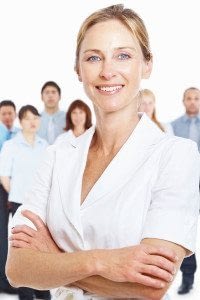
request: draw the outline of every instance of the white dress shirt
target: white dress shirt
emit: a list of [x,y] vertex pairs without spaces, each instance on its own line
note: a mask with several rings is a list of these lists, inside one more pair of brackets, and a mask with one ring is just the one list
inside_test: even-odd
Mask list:
[[[26,201],[26,205],[19,209],[13,220],[13,226],[25,223],[34,226],[20,214],[21,209],[27,208],[40,215],[47,224],[52,235],[59,247],[65,251],[71,251],[101,248],[116,248],[137,245],[145,238],[154,238],[166,240],[181,245],[192,252],[195,250],[196,233],[199,207],[199,181],[200,159],[196,144],[189,140],[173,136],[168,136],[164,133],[144,114],[129,138],[97,181],[81,205],[81,195],[82,179],[87,159],[88,151],[96,128],[92,127],[74,141],[65,143],[62,147],[55,145],[49,147],[44,161],[37,175],[32,191]],[[102,299],[94,296],[85,299]]]
[[56,139],[54,143],[54,144],[58,144],[56,145],[71,141],[73,144],[73,141],[77,138],[74,134],[72,130],[71,129],[59,135]]

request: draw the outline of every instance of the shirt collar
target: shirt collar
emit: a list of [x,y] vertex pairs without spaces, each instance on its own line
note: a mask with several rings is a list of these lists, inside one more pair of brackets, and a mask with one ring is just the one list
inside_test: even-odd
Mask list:
[[42,112],[41,115],[47,117],[47,118],[51,118],[52,116],[52,118],[57,117],[60,113],[62,111],[59,110],[53,114],[49,114],[45,111]]
[[[25,144],[29,146],[31,146],[26,140],[23,135],[21,129],[16,135],[16,137],[15,137],[21,144]],[[42,142],[42,139],[37,135],[36,134],[34,144],[33,146]]]
[[186,122],[192,121],[190,120],[193,118],[195,118],[199,123],[200,121],[200,114],[197,115],[193,117],[189,117],[186,113],[183,117],[183,121]]

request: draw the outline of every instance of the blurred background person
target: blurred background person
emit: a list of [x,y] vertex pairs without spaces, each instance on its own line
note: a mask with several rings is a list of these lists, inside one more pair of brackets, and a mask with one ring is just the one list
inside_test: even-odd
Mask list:
[[[181,137],[187,138],[192,140],[196,142],[198,146],[198,150],[200,151],[200,117],[199,113],[200,105],[200,90],[195,87],[190,87],[184,91],[183,98],[183,104],[185,108],[185,114],[180,117],[172,122],[171,124],[175,135]],[[187,294],[192,289],[194,281],[194,276],[197,266],[195,254],[184,259],[180,269],[182,272],[182,283],[178,290],[178,294]]]
[[[8,194],[0,182],[0,292],[12,294],[16,294],[16,290],[9,284],[5,274],[5,267],[8,249],[8,223],[9,215],[8,198]],[[19,129],[14,126],[14,122],[16,118],[16,107],[14,103],[10,100],[4,100],[0,102],[0,151],[4,143],[4,142],[12,138],[16,134]]]
[[72,102],[69,107],[66,114],[66,125],[64,129],[66,132],[62,134],[56,139],[56,143],[60,143],[61,141],[65,141],[68,139],[73,139],[79,136],[92,126],[92,116],[91,111],[89,107],[86,103],[79,99]]
[[155,95],[151,90],[147,89],[144,89],[140,91],[141,98],[141,102],[138,111],[141,112],[145,112],[152,121],[158,125],[158,126],[162,131],[172,135],[173,133],[172,126],[171,128],[170,124],[164,124],[159,122],[156,115],[156,99]]
[[[11,204],[11,208],[12,215],[14,215],[18,207],[24,202],[25,196],[29,189],[33,180],[33,178],[39,163],[48,144],[45,140],[36,135],[38,129],[40,124],[40,116],[36,108],[31,105],[26,105],[21,108],[19,112],[19,119],[22,130],[16,134],[14,138],[4,143],[0,156],[0,178],[4,188],[9,195],[8,199]],[[40,299],[50,299],[50,291],[38,291],[28,288],[23,287],[18,289],[19,300],[30,300],[34,299],[34,295]]]
[[53,144],[58,135],[59,135],[64,132],[63,128],[65,127],[65,112],[59,110],[59,102],[61,98],[61,90],[57,83],[53,81],[48,81],[42,86],[41,93],[41,97],[44,104],[44,110],[41,114],[41,122],[40,127],[38,133],[38,135],[46,140],[49,144]]

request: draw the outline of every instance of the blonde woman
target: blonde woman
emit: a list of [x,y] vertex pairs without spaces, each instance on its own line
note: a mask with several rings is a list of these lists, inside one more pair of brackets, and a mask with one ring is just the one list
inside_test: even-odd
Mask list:
[[140,105],[138,111],[141,112],[145,112],[148,116],[162,131],[167,133],[173,135],[173,130],[170,124],[163,124],[158,121],[156,113],[156,99],[155,95],[151,90],[147,89],[143,89],[140,94],[141,96],[141,100]]
[[169,287],[185,255],[191,254],[194,250],[198,213],[199,154],[194,142],[176,137],[168,138],[146,115],[140,116],[137,112],[141,79],[149,78],[152,67],[152,59],[147,32],[142,20],[135,12],[120,5],[114,5],[95,12],[85,20],[78,34],[75,69],[88,97],[91,99],[96,116],[96,124],[73,142],[49,147],[45,159],[40,168],[26,206],[19,210],[14,220],[10,248],[7,265],[7,274],[11,283],[16,286],[29,286],[44,289],[60,287],[55,295],[56,299],[113,299],[124,298],[161,299]]

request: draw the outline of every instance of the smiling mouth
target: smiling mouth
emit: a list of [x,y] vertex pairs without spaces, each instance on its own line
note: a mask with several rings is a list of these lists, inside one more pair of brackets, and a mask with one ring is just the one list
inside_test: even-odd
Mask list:
[[103,86],[96,86],[96,87],[101,93],[106,94],[114,94],[119,92],[123,87],[123,85],[106,86],[101,85]]

